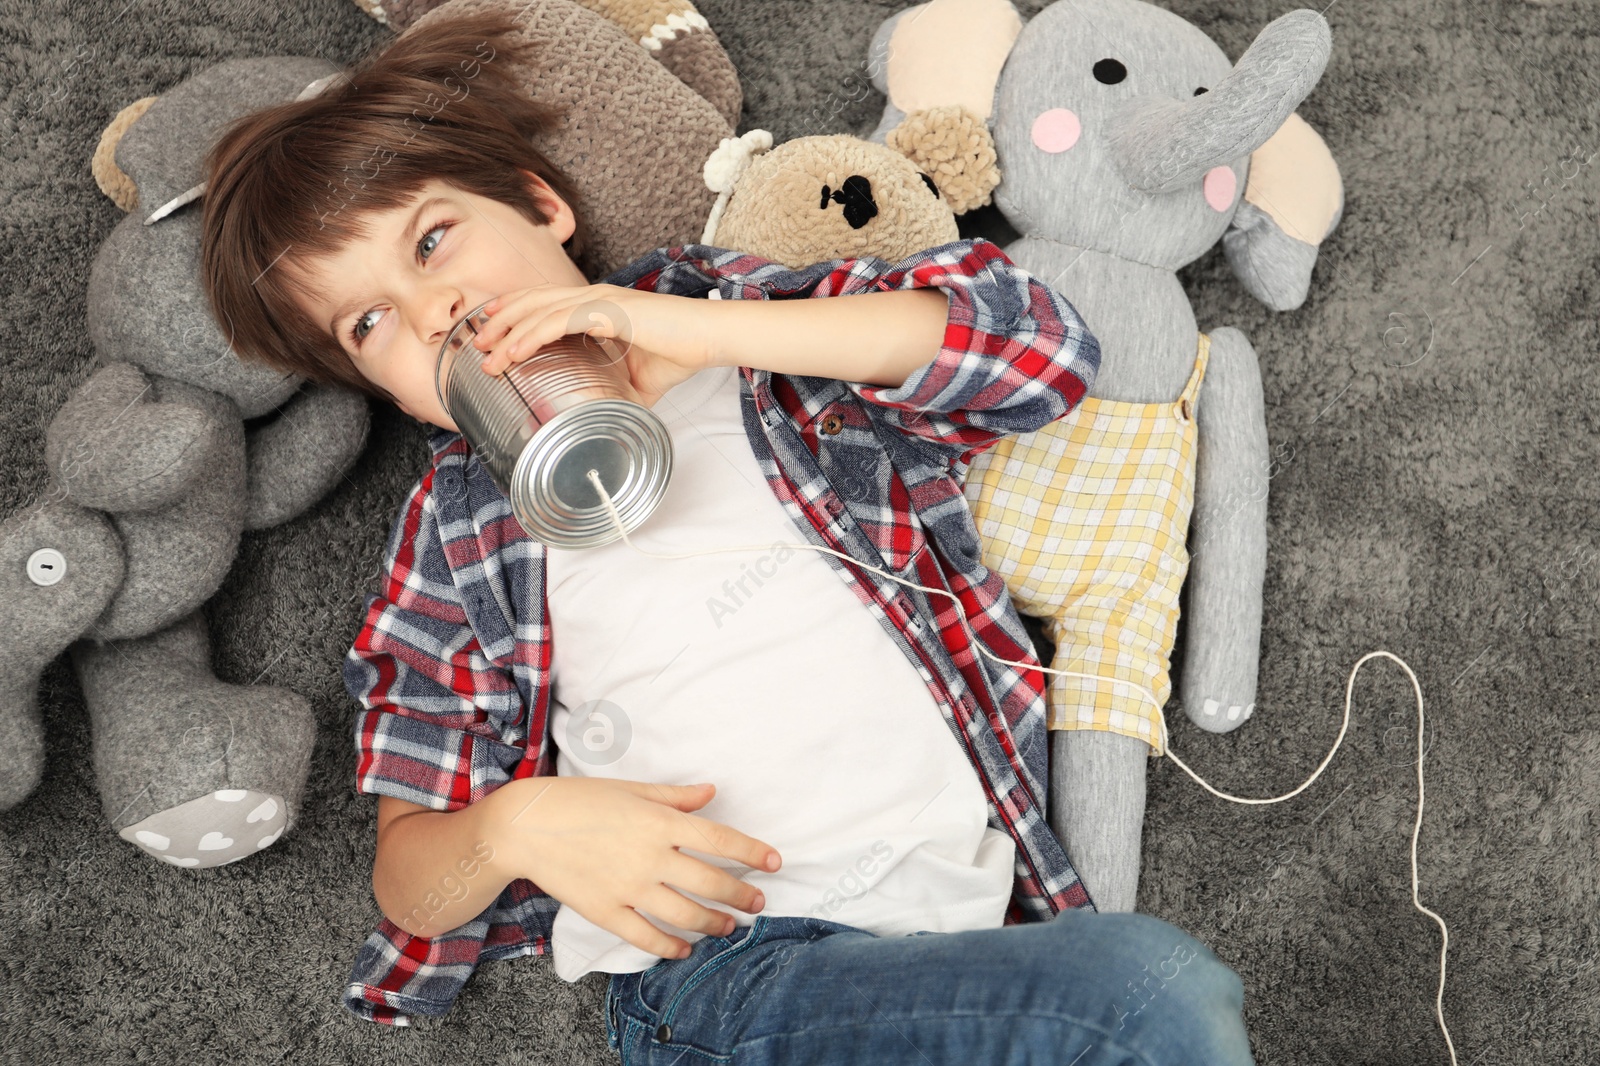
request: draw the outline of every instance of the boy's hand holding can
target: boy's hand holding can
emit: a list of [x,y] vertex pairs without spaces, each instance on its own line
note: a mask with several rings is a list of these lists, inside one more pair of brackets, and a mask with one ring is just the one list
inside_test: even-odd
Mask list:
[[707,301],[604,284],[577,286],[538,286],[503,294],[483,307],[491,320],[479,330],[473,346],[486,353],[482,363],[485,374],[496,375],[538,353],[545,346],[570,334],[584,334],[600,342],[594,349],[625,361],[630,382],[646,406],[651,406],[665,391],[712,364],[713,346],[707,320]]

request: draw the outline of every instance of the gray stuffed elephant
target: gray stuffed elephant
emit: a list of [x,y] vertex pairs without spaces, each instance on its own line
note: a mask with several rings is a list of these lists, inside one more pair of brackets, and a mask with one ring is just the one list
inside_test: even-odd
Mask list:
[[162,860],[184,867],[212,867],[254,854],[294,827],[309,766],[316,725],[305,699],[281,688],[224,684],[212,673],[203,608],[231,570],[242,533],[291,521],[338,485],[364,447],[370,418],[364,396],[314,385],[238,361],[207,308],[198,271],[200,215],[192,194],[211,133],[244,111],[294,97],[337,70],[321,59],[281,57],[227,61],[121,111],[104,135],[92,166],[101,188],[128,213],[99,248],[89,275],[86,318],[99,365],[71,395],[45,432],[50,491],[0,527],[0,624],[15,637],[0,652],[0,810],[19,804],[40,781],[46,747],[35,699],[41,672],[64,649],[69,649],[92,721],[93,766],[106,817],[121,837]]
[[1242,331],[1223,325],[1202,334],[1176,272],[1221,241],[1236,275],[1266,306],[1287,311],[1304,301],[1319,245],[1337,224],[1344,198],[1331,153],[1295,110],[1319,80],[1332,46],[1327,23],[1313,10],[1290,11],[1267,26],[1235,65],[1201,29],[1141,0],[1059,0],[1025,23],[1007,0],[934,0],[887,19],[872,42],[869,65],[888,105],[872,140],[887,140],[917,159],[942,187],[963,188],[967,209],[993,200],[1021,237],[1004,250],[1073,303],[1101,343],[1102,365],[1088,396],[1074,413],[1036,433],[1008,438],[973,459],[965,486],[989,567],[1003,573],[1020,612],[1042,620],[1056,648],[1051,667],[1094,677],[1047,675],[1052,750],[1049,819],[1100,910],[1132,910],[1136,899],[1147,758],[1166,751],[1159,706],[1166,702],[1181,590],[1187,593],[1181,703],[1192,721],[1210,732],[1230,731],[1252,715],[1256,690],[1266,544],[1266,483],[1272,472],[1258,358]]

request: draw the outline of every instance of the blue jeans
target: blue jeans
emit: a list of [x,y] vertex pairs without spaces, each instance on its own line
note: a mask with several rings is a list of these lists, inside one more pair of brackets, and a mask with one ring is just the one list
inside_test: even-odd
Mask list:
[[1208,948],[1174,926],[1146,915],[1070,909],[1045,922],[959,932],[882,937],[839,923],[815,918],[762,916],[728,935],[702,938],[686,959],[661,961],[642,972],[611,975],[605,1002],[608,1043],[621,1051],[624,1066],[702,1066],[706,1063],[763,1064],[845,1064],[1133,1066],[1252,1064],[1242,1016],[1243,984]]

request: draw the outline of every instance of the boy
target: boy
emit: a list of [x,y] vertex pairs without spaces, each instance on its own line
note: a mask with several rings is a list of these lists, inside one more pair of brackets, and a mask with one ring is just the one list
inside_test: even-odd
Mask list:
[[[1146,915],[1096,915],[1044,818],[1043,675],[983,658],[952,604],[864,569],[875,566],[956,594],[975,635],[1000,658],[1036,661],[1001,581],[983,569],[959,481],[975,451],[1064,415],[1087,392],[1099,349],[1069,304],[984,241],[959,241],[895,263],[848,259],[797,270],[707,245],[659,249],[592,286],[577,265],[586,231],[576,190],[529,142],[551,121],[490,68],[451,109],[451,129],[404,137],[396,118],[429,75],[424,59],[467,53],[483,39],[514,55],[509,27],[473,17],[389,50],[347,86],[242,119],[209,154],[202,263],[212,307],[242,355],[318,381],[350,383],[432,425],[430,465],[406,500],[385,551],[386,576],[344,665],[347,686],[357,701],[358,791],[380,795],[373,886],[384,920],[357,958],[343,1002],[361,1018],[394,1024],[445,1012],[478,961],[548,951],[561,978],[607,972],[607,1039],[630,1062],[875,1062],[1250,1063],[1239,979],[1193,938]],[[432,377],[441,340],[465,313],[493,297],[479,345],[492,374],[568,332],[625,337],[632,396],[667,422],[675,450],[671,486],[632,542],[658,553],[753,544],[771,549],[660,561],[621,542],[573,552],[531,541],[437,399]],[[321,193],[371,143],[399,144],[377,180],[330,209]],[[790,546],[797,536],[847,553],[860,565]]]

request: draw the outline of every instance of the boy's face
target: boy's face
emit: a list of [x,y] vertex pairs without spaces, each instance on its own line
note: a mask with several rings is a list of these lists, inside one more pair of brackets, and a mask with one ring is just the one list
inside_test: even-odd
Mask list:
[[453,431],[458,429],[439,401],[435,385],[436,358],[447,334],[466,313],[503,293],[544,285],[574,286],[589,284],[561,245],[575,230],[575,218],[570,207],[534,174],[524,171],[530,189],[551,216],[550,225],[538,226],[511,207],[432,179],[406,205],[365,216],[368,238],[355,240],[326,260],[296,266],[316,297],[302,307],[332,334],[363,376],[387,390],[412,417]]

